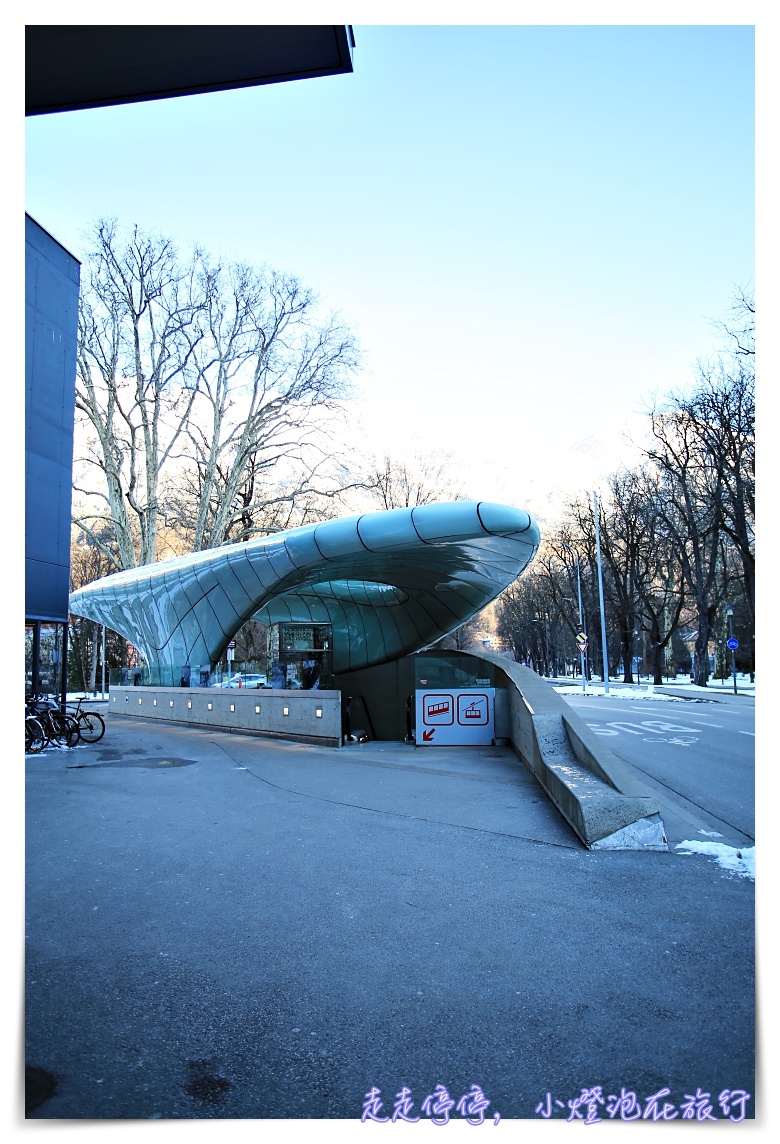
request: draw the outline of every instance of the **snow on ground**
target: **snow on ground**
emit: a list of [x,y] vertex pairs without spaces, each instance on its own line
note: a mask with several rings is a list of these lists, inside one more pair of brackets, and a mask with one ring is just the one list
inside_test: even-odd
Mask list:
[[[691,840],[678,843],[674,849],[689,854],[698,854],[715,858],[719,866],[723,869],[741,876],[755,880],[755,847],[737,849],[718,842]],[[703,835],[711,832],[701,831]]]
[[[697,686],[691,683],[688,677],[680,677],[675,681],[669,681],[660,687],[654,687],[653,683],[630,685],[625,685],[617,681],[610,680],[609,697],[629,700],[656,701],[682,703],[700,699],[717,698],[719,693],[733,694],[733,684],[731,680],[725,681],[725,685],[720,681],[714,681],[706,688]],[[607,694],[603,683],[587,682],[584,693],[581,680],[576,677],[569,682],[553,684],[554,690],[565,695],[583,694],[602,697]],[[751,683],[748,675],[737,675],[737,689],[739,694],[755,696],[755,682]],[[671,694],[666,691],[667,686],[678,692],[682,691],[686,695]]]
[[[663,693],[654,689],[652,685],[644,686],[618,685],[610,684],[609,697],[632,700],[649,700],[680,703],[687,702],[684,698]],[[575,686],[570,684],[560,685],[554,685],[554,690],[565,695],[582,694],[590,696],[603,696],[607,693],[603,685],[587,683],[584,693],[581,684]]]

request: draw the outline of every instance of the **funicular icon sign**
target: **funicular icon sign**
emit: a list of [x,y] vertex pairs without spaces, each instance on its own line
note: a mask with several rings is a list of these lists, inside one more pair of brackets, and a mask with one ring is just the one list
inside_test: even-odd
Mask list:
[[449,701],[444,701],[442,702],[438,702],[428,705],[426,713],[429,717],[449,713]]
[[423,713],[423,720],[426,725],[445,726],[453,724],[454,720],[454,700],[452,694],[442,693],[434,693],[424,696]]

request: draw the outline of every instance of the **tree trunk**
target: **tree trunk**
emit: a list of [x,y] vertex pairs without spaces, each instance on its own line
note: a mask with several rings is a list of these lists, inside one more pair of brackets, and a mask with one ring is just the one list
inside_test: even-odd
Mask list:
[[716,608],[712,605],[699,609],[697,635],[695,646],[693,667],[694,675],[694,684],[706,687],[710,674],[708,649],[710,632],[712,631],[716,616]]
[[632,654],[633,648],[633,629],[626,624],[621,627],[621,646],[624,669],[624,684],[633,684],[633,658]]

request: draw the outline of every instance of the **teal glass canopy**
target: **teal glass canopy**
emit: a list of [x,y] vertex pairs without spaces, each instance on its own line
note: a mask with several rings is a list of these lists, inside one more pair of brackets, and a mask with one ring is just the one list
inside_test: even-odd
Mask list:
[[117,573],[87,585],[70,595],[70,611],[103,624],[124,636],[141,652],[152,672],[217,664],[235,634],[250,617],[269,623],[291,622],[330,623],[333,629],[333,671],[338,673],[380,664],[422,649],[466,622],[502,592],[526,567],[539,547],[539,529],[527,511],[488,502],[453,502],[370,513],[305,526],[249,542],[204,551]]

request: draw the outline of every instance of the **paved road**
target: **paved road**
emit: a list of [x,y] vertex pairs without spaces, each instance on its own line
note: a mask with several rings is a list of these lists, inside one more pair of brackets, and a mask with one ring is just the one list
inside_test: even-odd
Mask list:
[[643,1102],[664,1086],[677,1106],[700,1087],[715,1100],[724,1089],[754,1091],[754,885],[696,854],[585,851],[508,749],[413,748],[392,744],[333,750],[177,727],[148,726],[112,715],[102,743],[26,759],[27,896],[26,1009],[27,1060],[38,1083],[34,1119],[358,1119],[370,1088],[379,1087],[387,1114],[403,1086],[410,1088],[415,1112],[440,1083],[456,1101],[478,1084],[502,1118],[541,1119],[536,1110],[550,1092],[554,1118],[566,1119],[559,1106],[594,1085],[617,1096],[623,1086]]
[[626,762],[659,802],[671,845],[684,840],[720,835],[717,840],[734,847],[754,845],[755,834],[755,699],[713,691],[713,699],[625,699],[617,688],[615,694],[590,696],[575,691],[560,693],[619,758]]

